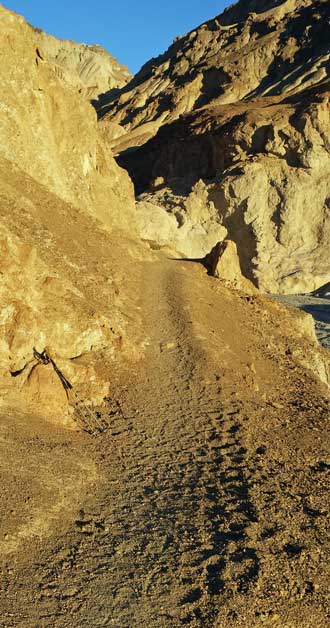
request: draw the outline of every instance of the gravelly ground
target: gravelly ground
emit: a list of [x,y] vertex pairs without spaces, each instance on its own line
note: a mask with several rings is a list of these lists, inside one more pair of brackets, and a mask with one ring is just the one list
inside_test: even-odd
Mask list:
[[307,338],[294,338],[295,318],[262,297],[234,293],[203,273],[201,267],[162,259],[143,263],[142,273],[134,268],[139,309],[144,315],[146,351],[139,361],[118,365],[118,372],[105,361],[104,367],[120,411],[114,412],[111,401],[100,409],[108,430],[92,436],[59,430],[34,417],[17,417],[0,410],[0,628],[293,628],[328,628],[330,624],[329,571],[330,531],[328,497],[330,467],[329,404],[322,385],[295,358],[297,345],[307,355],[314,350]]
[[323,346],[330,349],[330,298],[312,297],[304,295],[281,295],[276,297],[276,299],[286,304],[300,309],[312,315],[315,321],[316,331],[318,339]]

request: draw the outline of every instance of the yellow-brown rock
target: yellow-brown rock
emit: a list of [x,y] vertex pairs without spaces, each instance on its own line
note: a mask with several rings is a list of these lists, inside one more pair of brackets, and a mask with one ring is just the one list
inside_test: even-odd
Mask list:
[[155,243],[160,246],[172,248],[178,255],[190,258],[203,258],[218,241],[226,237],[227,232],[222,223],[213,202],[209,200],[209,195],[207,187],[202,180],[196,182],[187,196],[176,194],[156,179],[151,192],[141,195],[136,206],[136,217],[139,233],[141,238]]
[[[330,146],[328,140],[330,129],[330,100],[327,86],[321,89],[305,91],[301,102],[295,98],[273,99],[244,104],[217,106],[191,114],[161,129],[157,136],[136,152],[121,156],[120,162],[126,165],[134,180],[137,191],[142,192],[141,199],[147,197],[165,207],[174,190],[184,204],[198,180],[203,180],[207,189],[205,207],[212,207],[212,214],[236,244],[243,273],[263,291],[285,293],[311,292],[330,280],[329,257],[330,217],[329,210],[330,188]],[[153,192],[153,182],[158,178],[164,182],[161,189]]]
[[[212,240],[213,225],[220,225],[226,237],[235,242],[243,274],[265,293],[303,293],[312,291],[329,282],[330,194],[330,91],[327,71],[330,55],[330,4],[321,0],[269,0],[262,2],[239,2],[226,10],[223,14],[175,42],[166,53],[143,68],[132,84],[124,88],[119,99],[114,101],[101,122],[105,127],[109,120],[120,122],[128,131],[111,145],[119,153],[118,162],[129,170],[141,199],[165,208],[170,217],[176,217],[178,202],[184,207],[197,182],[202,181],[206,188],[205,202],[199,218],[195,215],[195,228],[207,223],[206,211],[212,220],[207,229],[207,241],[211,243],[209,250],[220,240],[214,232]],[[157,134],[135,151],[126,151],[129,146],[145,141],[139,131],[148,124],[159,126]],[[186,245],[191,257],[198,257],[200,252],[187,232]],[[177,246],[176,234],[168,244]],[[138,93],[138,104],[136,111],[133,104]],[[156,189],[154,183],[161,179],[162,185]],[[148,96],[143,106],[142,94]],[[189,99],[181,96],[189,92]]]
[[255,287],[242,273],[239,259],[235,242],[228,240],[224,240],[224,241],[217,243],[210,253],[205,258],[204,263],[207,267],[210,275],[220,279],[226,284],[235,289],[243,291],[249,294],[255,294],[258,292]]
[[[303,235],[309,232],[297,217],[303,206],[306,222],[313,198],[302,185],[306,206],[293,185],[309,180],[317,203],[326,189],[322,177],[327,131],[326,109],[319,91],[302,104],[282,97],[259,105],[243,102],[241,108],[220,104],[162,128],[133,165],[136,186],[142,189],[136,214],[139,233],[149,246],[135,238],[132,186],[114,163],[110,150],[81,175],[82,157],[95,146],[105,150],[95,125],[95,115],[74,86],[69,85],[35,47],[35,32],[15,15],[0,12],[3,67],[0,168],[0,628],[75,628],[116,625],[122,628],[173,626],[237,628],[329,628],[329,541],[328,508],[330,352],[318,346],[311,316],[261,295],[242,278],[241,269],[249,270],[254,279],[268,279],[262,245],[271,246],[271,224],[284,253],[269,260],[282,260],[274,272],[277,283],[289,250],[305,271],[317,252],[290,251],[289,234],[297,246],[298,233],[286,230],[292,213]],[[238,32],[245,31],[246,6],[260,16],[271,5],[283,12],[295,2],[252,0],[230,9],[230,17],[243,19]],[[210,270],[224,279],[215,281],[195,259],[175,259],[169,254],[184,248],[186,256],[213,246],[219,242],[209,263]],[[117,121],[99,129],[105,142],[126,142]],[[324,208],[319,242],[327,227],[327,212]],[[327,320],[327,300],[316,315]],[[140,139],[152,130],[145,124]]]
[[38,47],[40,60],[46,60],[53,64],[56,75],[67,84],[80,91],[88,100],[95,99],[101,94],[110,90],[122,87],[132,78],[128,68],[120,64],[116,59],[100,46],[80,44],[70,40],[62,40],[35,29],[39,42]]
[[[142,341],[138,339],[138,313],[134,314],[136,323],[132,336],[128,329],[129,312],[137,312],[133,286],[139,273],[138,260],[147,255],[137,243],[114,229],[110,234],[89,213],[63,201],[9,161],[0,157],[0,376],[1,406],[9,406],[70,428],[78,426],[73,421],[73,410],[78,397],[85,404],[102,404],[105,397],[110,394],[109,383],[113,363],[128,356],[134,361],[143,351]],[[45,351],[73,388],[67,391],[51,361],[44,363],[35,357]],[[124,260],[135,267],[135,275],[127,276]]]
[[145,64],[131,82],[123,88],[117,98],[104,98],[101,104],[101,113],[108,119],[123,125],[128,132],[148,122],[153,122],[158,126],[174,121],[181,115],[213,103],[226,104],[262,96],[298,93],[311,85],[320,84],[327,76],[327,66],[329,62],[329,6],[327,0],[241,0],[225,10],[223,14],[211,19],[187,34],[177,38],[165,53]]
[[134,227],[134,198],[132,185],[127,174],[118,167],[109,151],[107,151],[99,133],[94,109],[77,90],[63,81],[55,70],[54,66],[40,50],[40,35],[19,16],[0,6],[0,43],[2,58],[0,73],[1,84],[0,111],[0,155],[11,161],[64,200],[70,202],[90,212],[110,229],[115,226],[132,231]]

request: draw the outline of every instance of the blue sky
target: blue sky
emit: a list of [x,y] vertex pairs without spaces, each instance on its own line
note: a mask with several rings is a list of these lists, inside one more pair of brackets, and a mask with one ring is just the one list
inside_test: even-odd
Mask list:
[[135,72],[148,60],[164,51],[172,42],[176,36],[184,34],[205,21],[221,13],[233,0],[164,0],[160,2],[153,0],[117,0],[113,2],[104,0],[58,0],[54,2],[50,0],[2,0],[3,5],[25,16],[30,23],[58,37],[71,39],[89,44],[97,43],[103,46],[121,62],[129,66],[131,71]]

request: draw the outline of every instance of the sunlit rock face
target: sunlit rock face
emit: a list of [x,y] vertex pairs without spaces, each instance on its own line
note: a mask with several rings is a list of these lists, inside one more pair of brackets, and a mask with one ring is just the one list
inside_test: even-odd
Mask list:
[[110,54],[100,46],[80,44],[70,40],[62,40],[35,29],[38,36],[40,58],[45,59],[52,64],[57,75],[63,82],[78,90],[88,100],[97,99],[101,94],[110,90],[123,87],[132,77],[127,67],[122,65]]
[[150,60],[116,97],[110,93],[108,102],[103,101],[104,120],[108,119],[121,124],[128,131],[152,121],[158,127],[176,119],[181,115],[212,103],[227,104],[263,96],[298,93],[309,86],[321,83],[326,78],[329,59],[329,24],[330,10],[327,0],[242,0],[227,9],[223,13],[176,40],[164,54]]
[[[136,237],[134,188],[128,174],[118,166],[102,139],[95,110],[75,85],[64,78],[40,44],[42,35],[17,15],[0,7],[1,86],[0,109],[0,370],[1,406],[14,407],[71,428],[77,426],[72,418],[78,392],[85,404],[101,404],[109,391],[109,373],[116,354],[129,355],[131,361],[139,352],[139,345],[135,338],[128,342],[126,312],[136,307],[124,297],[123,285],[128,295],[130,279],[126,275],[123,261],[134,264],[145,253]],[[71,384],[73,394],[64,387],[59,372]],[[138,273],[136,265],[134,283]],[[47,356],[44,361],[37,356]]]
[[23,18],[0,6],[0,42],[2,57],[0,72],[1,82],[0,113],[0,155],[15,164],[64,200],[89,211],[109,229],[115,226],[131,230],[134,223],[134,197],[132,185],[127,174],[120,169],[110,153],[106,148],[98,128],[95,111],[83,95],[60,77],[54,64],[41,49],[39,32],[27,24]]
[[[176,41],[164,55],[148,63],[109,107],[101,122],[103,126],[120,123],[127,132],[112,140],[112,147],[119,155],[119,163],[127,168],[142,199],[163,207],[169,215],[181,216],[181,232],[190,256],[199,256],[200,250],[187,232],[190,217],[184,206],[198,184],[204,186],[205,201],[195,224],[208,224],[205,211],[210,219],[204,244],[214,246],[219,240],[220,226],[236,244],[242,270],[261,290],[269,292],[305,292],[314,290],[330,280],[328,244],[330,233],[330,118],[328,69],[330,57],[330,3],[320,0],[273,1],[263,2],[238,2],[221,15]],[[176,246],[180,237],[176,232],[171,243]]]
[[[77,427],[72,415],[76,404],[100,405],[111,392],[113,367],[123,360],[134,362],[143,352],[143,342],[137,300],[136,283],[139,277],[141,260],[149,255],[138,241],[118,230],[105,230],[102,223],[85,211],[65,202],[9,161],[0,157],[0,407],[14,407],[23,412],[29,411],[60,426]],[[66,388],[59,371],[73,388]],[[134,272],[128,273],[126,268],[134,268]],[[41,358],[46,351],[46,359]]]

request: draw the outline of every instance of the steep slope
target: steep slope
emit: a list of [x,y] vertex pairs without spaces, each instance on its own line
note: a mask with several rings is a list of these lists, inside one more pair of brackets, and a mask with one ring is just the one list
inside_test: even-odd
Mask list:
[[[329,101],[330,25],[330,4],[321,0],[290,0],[279,2],[238,2],[220,16],[179,40],[161,57],[147,64],[111,107],[100,123],[102,127],[121,122],[127,133],[113,138],[110,144],[119,155],[119,163],[127,168],[141,197],[138,214],[141,235],[162,245],[173,246],[179,253],[192,257],[203,257],[217,242],[227,238],[235,241],[239,255],[242,272],[265,292],[293,293],[313,291],[329,281],[330,185],[330,106]],[[146,227],[146,219],[153,215],[153,226]]]
[[127,174],[118,167],[111,154],[106,150],[99,133],[94,109],[78,92],[59,78],[53,64],[42,58],[39,48],[39,34],[19,16],[0,6],[0,44],[2,56],[0,71],[1,84],[0,123],[0,155],[13,162],[20,168],[61,198],[91,212],[110,229],[115,225],[131,230],[134,223],[134,198],[132,185]]
[[81,92],[87,99],[91,100],[110,90],[123,87],[132,77],[127,67],[120,64],[116,59],[100,46],[96,45],[77,44],[76,42],[68,40],[61,40],[45,33],[37,30],[39,45],[39,54],[53,64],[57,76],[65,82]]
[[[60,79],[52,64],[42,57],[39,45],[39,34],[19,16],[0,7],[0,42],[2,57],[0,72],[2,84],[0,108],[0,166],[1,226],[0,230],[1,284],[0,304],[1,308],[0,385],[4,402],[19,409],[32,408],[34,414],[77,428],[72,416],[77,401],[76,390],[80,387],[84,403],[102,402],[110,388],[98,374],[97,364],[113,360],[115,349],[124,344],[126,316],[120,310],[124,307],[119,292],[123,277],[122,260],[133,261],[136,257],[149,255],[135,240],[135,206],[133,186],[126,172],[120,168],[105,147],[100,136],[94,109],[77,90]],[[65,382],[73,386],[74,397],[69,400]],[[134,357],[133,339],[129,351]]]
[[[266,99],[257,103],[240,103],[229,106],[214,106],[186,116],[171,125],[165,125],[156,136],[139,150],[122,155],[119,160],[129,171],[141,196],[141,213],[146,213],[146,203],[163,206],[164,221],[179,216],[178,233],[184,235],[185,224],[192,222],[188,199],[199,197],[201,203],[194,220],[197,225],[208,224],[202,243],[204,250],[199,249],[186,230],[186,245],[176,248],[191,257],[201,256],[211,244],[228,237],[236,242],[242,270],[246,277],[252,279],[261,290],[271,292],[309,292],[329,282],[330,196],[330,93],[325,85],[323,91],[312,89],[304,91],[302,98]],[[148,239],[160,240],[157,231],[162,223],[158,219],[152,232],[148,230]],[[177,245],[178,239],[171,234],[163,243]],[[141,219],[141,233],[146,235],[146,229]],[[221,228],[225,234],[219,238]]]
[[[138,243],[113,228],[111,234],[104,230],[101,223],[73,205],[64,202],[8,161],[0,158],[0,258],[1,262],[0,301],[1,314],[0,371],[1,404],[17,408],[21,412],[31,411],[36,416],[76,429],[80,426],[79,416],[74,416],[74,408],[78,405],[102,404],[110,392],[108,377],[101,375],[106,364],[110,370],[114,362],[128,356],[133,362],[144,349],[139,338],[139,315],[133,289],[128,290],[135,278],[127,276],[123,260],[129,265],[149,256]],[[44,363],[40,357],[45,350],[72,387],[67,391],[52,362]],[[133,316],[135,326],[128,323]]]
[[308,86],[320,83],[327,75],[329,66],[330,10],[327,0],[242,0],[220,15],[175,41],[163,55],[148,62],[114,100],[107,103],[104,99],[100,112],[105,118],[120,124],[130,130],[150,122],[154,123],[153,132],[161,125],[173,121],[183,114],[216,101],[223,104],[246,100],[259,96],[297,93]]

